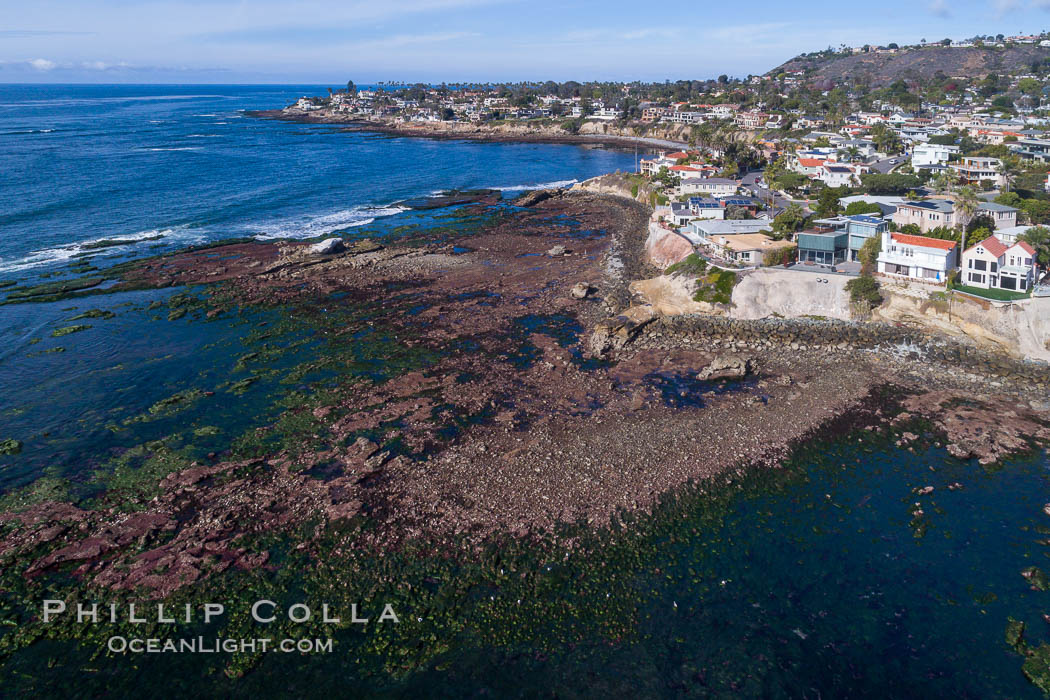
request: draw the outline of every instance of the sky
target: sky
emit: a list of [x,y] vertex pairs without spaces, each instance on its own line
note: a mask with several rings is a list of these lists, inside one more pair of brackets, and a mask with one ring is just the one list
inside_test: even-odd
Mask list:
[[339,85],[351,79],[360,85],[384,81],[427,82],[547,80],[668,80],[761,74],[797,54],[835,46],[963,39],[979,34],[1030,34],[1050,27],[1050,0],[882,0],[878,2],[751,0],[728,2],[664,0],[660,2],[503,0],[0,0],[0,83],[267,83]]

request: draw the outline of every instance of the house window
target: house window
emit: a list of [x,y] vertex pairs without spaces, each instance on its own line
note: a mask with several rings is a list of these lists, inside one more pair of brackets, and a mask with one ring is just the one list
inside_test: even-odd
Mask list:
[[980,283],[984,284],[984,275],[982,274],[971,272],[969,275],[969,281],[974,282]]
[[982,260],[975,260],[973,266],[976,270],[985,271],[987,267],[986,261]]
[[989,270],[992,274],[993,273],[997,272],[997,264],[996,262],[992,262],[991,261]]

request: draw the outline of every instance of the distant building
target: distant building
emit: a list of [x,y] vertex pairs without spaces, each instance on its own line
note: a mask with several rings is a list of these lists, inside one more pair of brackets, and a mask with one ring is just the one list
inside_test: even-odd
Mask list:
[[679,188],[682,195],[697,194],[702,194],[714,197],[723,197],[736,194],[741,182],[724,178],[688,178],[681,181]]
[[694,218],[707,219],[724,219],[726,210],[724,204],[717,200],[694,197],[689,199],[688,203],[691,213]]
[[980,186],[983,181],[991,181],[993,187],[1001,187],[1004,183],[1004,177],[1000,174],[1001,162],[998,158],[970,156],[964,158],[958,163],[953,163],[949,166],[954,170],[959,178],[968,184]]
[[[955,228],[957,222],[954,201],[941,199],[905,202],[899,205],[892,221],[900,227],[915,223],[923,233],[941,227]],[[992,218],[996,229],[1016,226],[1018,209],[991,202],[980,202],[977,215],[986,215]]]
[[922,168],[926,166],[945,165],[949,162],[951,155],[959,153],[960,147],[956,145],[943,145],[939,144],[923,143],[914,147],[912,154],[912,164],[914,168]]

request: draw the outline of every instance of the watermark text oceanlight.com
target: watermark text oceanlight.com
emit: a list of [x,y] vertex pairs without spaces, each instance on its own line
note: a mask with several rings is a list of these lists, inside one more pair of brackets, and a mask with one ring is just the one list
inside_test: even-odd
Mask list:
[[[123,604],[77,603],[73,609],[62,600],[44,600],[42,607],[42,620],[46,625],[66,616],[74,616],[73,622],[81,624],[208,624],[220,622],[227,611],[225,605],[220,603],[187,604],[180,606],[167,606],[163,603],[131,603]],[[117,635],[109,638],[106,648],[113,653],[245,653],[267,652],[330,653],[333,647],[333,639],[284,638],[278,639],[263,637],[242,639],[200,636],[178,639],[126,637]],[[400,623],[400,619],[391,605],[369,606],[371,613],[355,604],[350,605],[349,611],[339,611],[326,603],[314,608],[304,603],[296,603],[283,608],[273,601],[264,599],[253,602],[247,612],[257,624],[268,625],[283,617],[295,625],[310,622],[345,626],[344,622],[355,625]]]

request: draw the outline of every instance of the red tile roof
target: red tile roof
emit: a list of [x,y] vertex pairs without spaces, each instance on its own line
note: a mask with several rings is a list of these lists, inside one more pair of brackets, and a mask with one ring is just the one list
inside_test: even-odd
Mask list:
[[824,165],[825,161],[820,159],[799,158],[800,165],[804,167],[819,167]]
[[920,236],[897,233],[893,233],[892,238],[902,244],[920,247],[934,248],[949,251],[956,247],[956,243],[952,241]]
[[979,246],[983,246],[987,251],[997,258],[1002,256],[1008,248],[998,239],[994,236],[991,236],[974,245],[970,250],[973,250]]
[[1019,246],[1029,254],[1035,256],[1035,250],[1027,242],[1023,241],[1018,241],[1015,245]]

